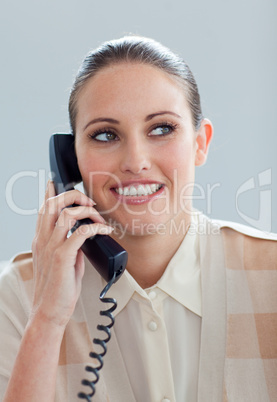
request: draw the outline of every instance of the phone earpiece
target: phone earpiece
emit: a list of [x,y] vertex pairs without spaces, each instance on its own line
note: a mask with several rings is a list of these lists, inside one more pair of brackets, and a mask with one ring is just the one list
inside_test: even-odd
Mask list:
[[78,166],[74,143],[75,143],[75,137],[71,134],[55,134],[51,136],[50,141],[49,147],[50,153],[50,164],[52,172],[54,175],[53,180],[55,185],[56,193],[59,194],[62,192],[70,190],[74,188],[74,186],[82,181],[82,178]]

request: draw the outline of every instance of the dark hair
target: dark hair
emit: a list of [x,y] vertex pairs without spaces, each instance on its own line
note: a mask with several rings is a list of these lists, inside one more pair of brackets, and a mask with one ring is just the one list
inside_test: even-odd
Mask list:
[[177,55],[159,43],[151,39],[135,36],[126,36],[120,39],[109,41],[104,43],[98,48],[88,53],[83,62],[76,76],[71,92],[69,102],[69,113],[70,123],[73,134],[75,134],[78,95],[88,80],[94,76],[100,70],[111,65],[124,62],[136,62],[150,65],[158,68],[170,75],[175,77],[178,82],[182,84],[185,90],[186,98],[191,109],[194,127],[198,130],[203,118],[200,101],[200,97],[195,79],[189,67],[185,61]]

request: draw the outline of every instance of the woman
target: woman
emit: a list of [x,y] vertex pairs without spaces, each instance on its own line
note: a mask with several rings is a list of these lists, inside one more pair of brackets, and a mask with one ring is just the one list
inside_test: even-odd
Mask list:
[[[86,195],[75,190],[56,196],[52,181],[48,183],[44,204],[40,211],[31,255],[19,255],[2,278],[1,324],[4,361],[0,364],[1,390],[7,389],[3,401],[75,401],[78,391],[90,392],[81,383],[81,379],[90,375],[84,371],[84,366],[92,363],[87,355],[94,347],[90,340],[98,335],[96,328],[101,307],[96,300],[105,283],[79,250],[85,239],[97,234],[109,234],[128,251],[127,270],[109,293],[118,300],[115,326],[97,385],[94,401],[244,401],[273,400],[277,353],[273,342],[277,308],[273,283],[276,273],[276,242],[259,239],[260,235],[249,229],[211,221],[193,211],[191,202],[195,167],[205,163],[213,131],[210,121],[203,118],[197,86],[189,67],[177,56],[154,41],[136,37],[128,37],[105,44],[87,56],[78,74],[71,93],[69,108],[72,131],[75,137],[75,149]],[[78,219],[91,218],[94,224],[79,227],[69,238],[68,233]],[[267,259],[261,266],[261,252],[265,253]],[[262,329],[266,323],[268,327],[266,335]],[[66,208],[74,203],[80,206]]]

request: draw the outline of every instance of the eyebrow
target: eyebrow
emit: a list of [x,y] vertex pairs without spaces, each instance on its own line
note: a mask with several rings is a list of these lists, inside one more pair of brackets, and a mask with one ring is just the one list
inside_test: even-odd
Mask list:
[[[104,117],[99,117],[88,122],[83,129],[84,132],[91,124],[94,124],[100,122],[106,122],[114,124],[119,124],[121,123],[117,120],[112,118]],[[169,111],[160,111],[162,112],[157,112],[146,116],[145,121],[146,122],[154,118],[154,117],[166,114],[169,114],[174,116],[178,118],[181,118],[181,116],[173,112]]]
[[169,111],[163,111],[155,113],[149,115],[145,118],[145,122],[146,122],[154,118],[154,117],[166,114],[169,114],[174,116],[178,118],[181,118],[181,116],[173,112]]
[[94,119],[88,122],[83,129],[83,131],[87,129],[86,128],[92,124],[94,124],[100,122],[106,122],[114,124],[118,124],[121,123],[117,120],[112,118],[103,117],[99,117],[99,118]]

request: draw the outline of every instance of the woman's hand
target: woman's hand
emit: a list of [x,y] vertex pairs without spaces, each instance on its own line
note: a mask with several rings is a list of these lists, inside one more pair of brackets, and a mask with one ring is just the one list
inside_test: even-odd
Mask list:
[[[32,246],[35,281],[35,291],[31,319],[35,317],[59,326],[65,327],[73,312],[81,290],[81,281],[84,274],[84,263],[83,254],[80,248],[86,239],[97,234],[111,234],[112,228],[106,225],[104,220],[94,207],[95,203],[84,194],[76,190],[69,191],[56,196],[53,182],[48,182],[44,203],[40,209],[36,231]],[[96,223],[81,226],[68,238],[68,233],[77,221],[84,218],[90,218]],[[79,204],[75,207],[65,208],[73,204]]]

